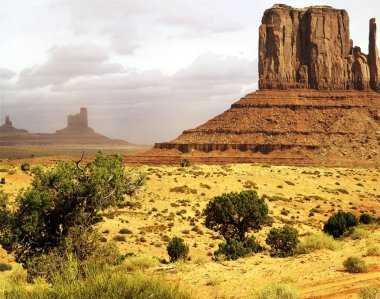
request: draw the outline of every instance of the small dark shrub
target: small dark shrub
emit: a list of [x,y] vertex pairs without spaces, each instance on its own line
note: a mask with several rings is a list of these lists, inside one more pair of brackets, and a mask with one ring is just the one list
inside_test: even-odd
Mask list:
[[368,272],[368,267],[363,259],[359,257],[355,256],[350,256],[344,261],[343,265],[347,271],[347,272],[352,273],[361,273]]
[[299,242],[298,237],[298,230],[288,225],[286,225],[281,228],[272,228],[267,236],[266,243],[271,246],[271,255],[274,256],[285,257],[290,256],[295,254],[295,250]]
[[226,242],[219,244],[219,249],[213,254],[218,258],[222,255],[224,255],[227,260],[235,260],[241,257],[245,256],[251,252],[250,249],[244,246],[244,243],[230,238],[229,242]]
[[5,178],[4,177],[0,179],[0,184],[5,184]]
[[23,172],[26,172],[30,170],[30,164],[28,163],[24,163],[20,165],[22,166],[20,167]]
[[220,243],[218,250],[214,254],[216,259],[220,259],[222,254],[226,260],[235,260],[241,257],[243,257],[253,252],[256,253],[262,251],[262,248],[258,242],[254,237],[250,237],[244,242],[239,241],[231,239],[227,242]]
[[116,235],[114,238],[115,241],[121,242],[125,242],[126,240],[125,236],[121,235]]
[[359,219],[360,223],[366,224],[370,224],[374,222],[375,220],[371,215],[367,213],[362,213],[364,214],[361,214]]
[[187,159],[185,158],[181,160],[180,165],[182,167],[187,167],[191,165],[190,161]]
[[132,231],[126,228],[124,228],[120,230],[119,233],[122,234],[132,234]]
[[174,237],[169,243],[167,247],[167,251],[171,262],[174,262],[180,259],[186,260],[188,256],[189,252],[189,246],[185,243],[183,239],[178,237]]
[[4,263],[0,263],[0,272],[8,271],[12,270],[12,266],[9,264]]
[[352,227],[356,226],[358,223],[358,219],[352,213],[348,212],[338,211],[339,212],[330,217],[324,225],[323,229],[325,233],[332,235],[334,238],[338,238],[342,235]]

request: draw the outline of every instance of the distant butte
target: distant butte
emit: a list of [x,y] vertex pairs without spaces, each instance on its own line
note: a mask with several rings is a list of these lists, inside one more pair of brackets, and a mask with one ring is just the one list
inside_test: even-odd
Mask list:
[[112,139],[98,133],[94,132],[94,130],[88,126],[87,108],[82,107],[79,114],[71,115],[68,116],[67,127],[63,129],[59,130],[52,134],[38,133],[29,133],[25,130],[15,129],[12,124],[8,116],[6,117],[5,124],[0,127],[0,146],[11,145],[29,144],[32,145],[51,145],[74,144],[76,145],[81,144],[114,145],[126,145],[129,143],[122,140]]
[[161,164],[176,164],[184,157],[195,163],[209,163],[214,164],[252,162],[284,165],[369,166],[380,166],[380,62],[376,39],[376,21],[372,18],[369,23],[369,54],[364,54],[359,47],[355,47],[350,37],[349,20],[347,11],[326,6],[315,6],[299,9],[281,4],[277,4],[265,11],[259,31],[259,90],[247,95],[232,105],[230,109],[194,129],[187,130],[172,142],[156,143],[154,149],[142,155],[128,158],[127,162],[132,163]]
[[3,133],[9,133],[7,134],[14,133],[28,133],[28,131],[26,130],[14,128],[9,116],[6,116],[5,123],[1,126],[0,127],[0,134]]

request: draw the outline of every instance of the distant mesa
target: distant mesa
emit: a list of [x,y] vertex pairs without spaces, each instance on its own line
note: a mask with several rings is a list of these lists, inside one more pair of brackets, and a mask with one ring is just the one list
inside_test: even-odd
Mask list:
[[9,116],[6,117],[5,124],[0,127],[0,145],[16,145],[20,144],[41,145],[83,144],[110,145],[126,145],[129,143],[122,140],[112,139],[95,132],[92,128],[88,126],[88,121],[87,108],[81,107],[79,114],[71,115],[68,116],[67,127],[63,129],[59,130],[52,134],[42,133],[30,133],[26,130],[15,129],[12,125]]
[[0,133],[28,133],[28,131],[26,130],[14,128],[11,121],[9,116],[6,116],[5,123],[1,126],[0,127]]
[[67,125],[67,127],[61,130],[57,130],[56,133],[59,134],[81,133],[94,133],[94,130],[88,126],[87,108],[82,107],[79,114],[71,115],[68,116]]
[[156,143],[154,149],[144,155],[128,158],[130,163],[163,164],[178,163],[184,156],[194,163],[264,163],[284,165],[326,165],[331,166],[380,165],[380,60],[376,40],[376,19],[369,20],[369,54],[364,54],[359,47],[355,47],[350,37],[348,13],[344,10],[334,8],[327,6],[315,6],[299,9],[281,4],[277,4],[265,11],[259,29],[259,47],[258,51],[259,77],[259,91],[248,94],[233,104],[230,109],[194,129],[185,130],[178,138],[169,142]]

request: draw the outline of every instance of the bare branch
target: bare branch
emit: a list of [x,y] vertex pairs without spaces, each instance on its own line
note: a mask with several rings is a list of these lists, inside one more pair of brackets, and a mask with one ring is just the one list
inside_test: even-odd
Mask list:
[[82,151],[82,155],[80,159],[81,160],[79,160],[75,162],[78,169],[80,169],[83,173],[84,171],[84,169],[79,166],[79,163],[81,163],[83,159],[84,155],[84,151]]

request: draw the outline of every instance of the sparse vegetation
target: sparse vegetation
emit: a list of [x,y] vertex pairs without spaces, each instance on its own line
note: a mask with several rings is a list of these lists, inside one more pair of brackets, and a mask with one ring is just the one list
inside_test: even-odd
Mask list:
[[380,256],[380,246],[372,246],[371,248],[370,246],[367,250],[366,255],[369,256]]
[[371,286],[364,288],[360,290],[359,294],[358,294],[361,299],[379,299],[380,297],[380,288],[376,286]]
[[303,254],[313,252],[313,251],[325,249],[335,251],[338,247],[337,242],[332,236],[321,233],[317,233],[319,234],[314,234],[304,237],[300,243],[297,248],[297,252]]
[[59,298],[79,298],[83,299],[102,298],[118,299],[119,298],[146,298],[169,299],[189,299],[191,295],[180,289],[178,285],[172,285],[166,282],[160,277],[138,273],[130,273],[126,272],[124,267],[101,270],[92,266],[84,279],[76,274],[75,267],[72,269],[68,268],[64,273],[55,277],[54,282],[50,288],[40,284],[35,285],[32,289],[16,285],[11,285],[10,288],[4,291],[5,298],[13,299],[20,298],[31,299],[38,298],[42,299]]
[[288,285],[282,283],[276,282],[273,283],[264,287],[254,295],[253,299],[295,299],[299,298],[298,292],[292,287]]
[[362,228],[358,227],[353,227],[348,233],[351,238],[351,239],[355,240],[359,240],[365,238],[367,238],[370,234],[370,232]]
[[[114,206],[98,213],[96,222],[88,231],[98,228],[102,235],[93,238],[81,238],[86,246],[94,241],[96,247],[88,247],[87,252],[99,246],[118,248],[123,257],[111,250],[112,259],[107,259],[104,254],[89,257],[82,261],[72,255],[52,255],[46,260],[40,259],[38,269],[44,264],[55,270],[56,264],[78,263],[81,267],[71,267],[65,275],[73,275],[72,284],[77,284],[79,280],[91,284],[85,277],[92,274],[92,267],[99,268],[99,273],[110,270],[133,278],[137,272],[147,272],[152,279],[163,274],[170,277],[170,281],[186,280],[186,285],[196,297],[204,298],[215,297],[249,297],[260,280],[260,286],[274,280],[273,288],[285,284],[292,291],[295,285],[308,285],[311,289],[301,291],[309,296],[333,296],[335,291],[340,292],[345,288],[351,293],[357,292],[374,281],[365,279],[376,274],[377,257],[380,253],[378,245],[379,227],[377,223],[367,225],[363,223],[347,230],[339,240],[328,234],[318,233],[326,220],[341,209],[355,213],[358,217],[362,214],[368,214],[376,219],[379,215],[378,200],[380,196],[378,184],[380,173],[378,169],[318,169],[321,174],[303,175],[302,171],[316,172],[316,167],[305,168],[278,166],[263,168],[259,165],[238,164],[225,167],[214,165],[193,165],[186,169],[178,166],[150,167],[143,166],[139,169],[149,172],[150,181],[132,196],[126,196]],[[207,229],[203,224],[205,217],[202,212],[210,200],[224,192],[254,190],[258,185],[262,199],[269,205],[267,220],[262,226],[263,230],[247,232],[244,241],[234,240],[228,243],[220,233]],[[272,227],[280,228],[285,224],[292,225],[299,230],[300,242],[294,252],[306,254],[317,251],[311,254],[283,260],[269,257],[270,248],[265,242],[266,235]],[[10,291],[14,280],[19,282],[17,287],[35,295],[42,290],[54,290],[57,284],[52,277],[46,282],[39,278],[35,279],[33,284],[27,284],[25,270],[3,251],[1,259],[4,263],[12,266],[12,270],[0,275],[1,292]],[[9,194],[9,208],[17,208],[17,192],[22,188],[26,189],[33,179],[33,171],[22,173],[19,161],[4,161],[8,170],[18,170],[16,175],[12,176],[5,172],[6,185],[0,185],[0,189]],[[352,285],[345,279],[351,274],[343,272],[343,260],[354,253],[364,258],[372,272],[364,276],[352,275],[351,279],[356,282]],[[185,264],[181,262],[170,265],[166,249],[173,236],[181,237],[191,248]],[[40,169],[54,172],[54,166],[39,159],[33,160],[33,167],[41,163]],[[361,241],[350,240],[363,230],[367,234],[366,239]],[[198,191],[194,193],[179,188],[179,192],[168,192],[171,188],[184,187]],[[366,188],[361,188],[352,183],[354,177],[358,177]],[[249,249],[247,236],[255,236],[253,249]],[[328,288],[332,276],[337,277],[334,290]],[[350,195],[341,194],[334,188],[346,188]],[[257,240],[265,247],[263,253],[254,255],[261,247]],[[243,257],[249,256],[241,261],[225,261]],[[326,176],[327,170],[333,174],[331,178]],[[80,168],[85,168],[86,163],[79,163]],[[120,237],[121,241],[115,242],[114,236]],[[76,234],[71,238],[79,241]],[[308,213],[313,213],[314,217],[308,217]],[[67,271],[62,269],[51,273]],[[330,271],[331,275],[321,275]],[[281,184],[283,189],[275,188]],[[316,291],[319,287],[325,291]],[[336,249],[340,252],[329,252]],[[340,185],[334,186],[338,180]],[[96,238],[100,243],[95,243]]]
[[192,194],[196,194],[198,190],[190,188],[186,185],[182,185],[184,186],[179,186],[171,188],[170,191],[171,192],[181,193]]
[[347,272],[352,273],[359,273],[368,272],[368,267],[364,260],[362,258],[355,256],[350,256],[344,261],[343,265]]

